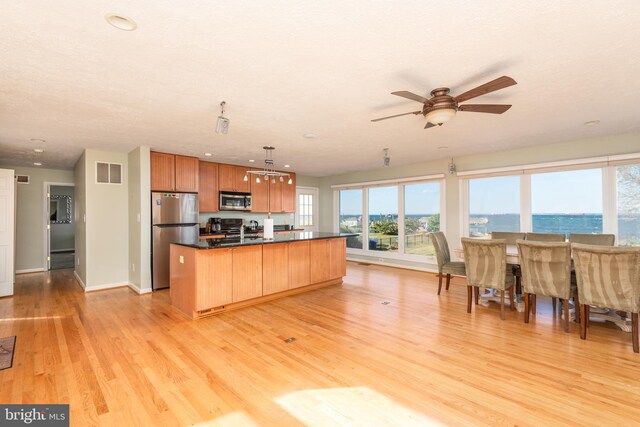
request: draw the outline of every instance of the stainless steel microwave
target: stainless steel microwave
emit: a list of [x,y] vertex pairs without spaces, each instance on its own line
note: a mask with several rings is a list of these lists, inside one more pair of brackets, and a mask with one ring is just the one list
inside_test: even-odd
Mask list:
[[224,192],[222,190],[219,194],[219,210],[236,211],[250,211],[252,206],[251,200],[252,198],[251,193],[233,192]]

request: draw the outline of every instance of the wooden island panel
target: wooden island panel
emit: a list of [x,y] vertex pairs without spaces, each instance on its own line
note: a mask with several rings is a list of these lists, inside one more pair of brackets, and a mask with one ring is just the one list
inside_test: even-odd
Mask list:
[[229,248],[209,252],[199,251],[197,254],[197,282],[203,286],[197,286],[196,299],[196,309],[199,311],[214,307],[222,306],[233,302],[233,270],[232,266],[233,258],[232,250]]
[[289,289],[299,288],[310,284],[310,241],[297,242],[289,243]]
[[263,295],[268,295],[279,292],[285,291],[289,289],[289,248],[290,244],[286,243],[279,243],[277,244],[271,244],[263,246]]
[[255,246],[248,246],[231,248],[233,256],[232,260],[233,274],[233,303],[238,302],[262,296],[263,292],[262,281],[263,277],[262,272],[262,252],[263,248],[260,244]]
[[310,241],[310,251],[311,255],[310,270],[310,280],[312,284],[326,281],[330,279],[330,251],[329,240],[318,240]]
[[330,279],[334,279],[341,278],[346,276],[346,239],[328,239],[329,244],[330,260]]

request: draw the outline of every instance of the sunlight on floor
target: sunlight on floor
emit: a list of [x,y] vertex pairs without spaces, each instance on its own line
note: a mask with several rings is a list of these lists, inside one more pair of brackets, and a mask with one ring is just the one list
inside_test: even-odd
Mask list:
[[42,317],[30,317],[14,318],[10,318],[0,319],[0,322],[16,321],[33,320],[55,319],[59,319],[63,317],[64,316],[44,316]]
[[260,425],[253,420],[246,412],[242,411],[236,411],[217,418],[215,420],[211,420],[199,423],[192,425],[195,427],[206,427],[215,426],[217,427],[228,426],[238,427],[236,426],[249,427],[259,427]]
[[439,426],[444,424],[402,406],[383,395],[367,387],[344,388],[307,390],[290,393],[274,400],[284,409],[307,426],[313,427],[343,425],[356,426]]

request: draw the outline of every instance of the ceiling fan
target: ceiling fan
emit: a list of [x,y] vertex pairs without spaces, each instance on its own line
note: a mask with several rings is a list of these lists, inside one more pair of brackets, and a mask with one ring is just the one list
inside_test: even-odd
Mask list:
[[476,97],[508,87],[518,83],[512,78],[507,76],[503,76],[454,97],[448,94],[451,89],[444,87],[435,89],[431,91],[431,98],[428,99],[408,91],[402,91],[392,92],[392,94],[422,103],[423,105],[422,109],[417,111],[389,116],[372,120],[374,122],[411,114],[417,115],[421,114],[426,117],[427,123],[424,128],[426,129],[437,125],[441,125],[454,117],[457,111],[477,112],[497,114],[501,114],[509,109],[512,105],[496,104],[474,104],[458,105],[461,103]]

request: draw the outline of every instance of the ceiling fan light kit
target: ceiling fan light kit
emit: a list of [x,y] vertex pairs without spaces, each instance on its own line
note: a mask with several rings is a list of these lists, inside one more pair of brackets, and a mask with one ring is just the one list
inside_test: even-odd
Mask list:
[[408,91],[402,91],[392,92],[393,95],[400,96],[423,104],[422,110],[385,117],[372,120],[374,122],[411,114],[417,115],[422,114],[426,119],[425,129],[438,125],[439,126],[455,117],[458,111],[489,113],[494,114],[501,114],[509,109],[512,105],[500,104],[471,104],[461,105],[459,104],[473,98],[517,84],[513,78],[507,76],[503,76],[454,97],[449,94],[450,89],[445,87],[437,88],[431,91],[431,98],[428,99]]
[[287,184],[292,185],[293,181],[288,173],[279,172],[275,170],[275,163],[272,157],[272,153],[275,147],[269,146],[264,146],[265,154],[264,168],[261,170],[251,170],[247,171],[243,179],[244,183],[249,180],[249,175],[256,175],[255,181],[257,184],[261,183],[263,178],[268,183],[275,184],[278,177],[279,182],[284,182],[284,177],[288,178]]

